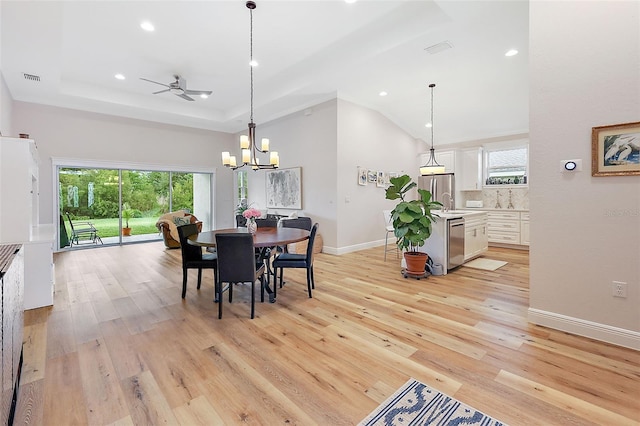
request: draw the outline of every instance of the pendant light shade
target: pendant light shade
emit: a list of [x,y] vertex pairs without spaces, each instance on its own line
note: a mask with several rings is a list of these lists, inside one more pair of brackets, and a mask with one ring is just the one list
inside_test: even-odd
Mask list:
[[433,110],[433,90],[436,85],[433,83],[428,85],[431,90],[431,145],[429,158],[426,164],[420,167],[420,174],[425,175],[445,173],[445,167],[441,165],[437,162],[435,158],[434,141],[434,133]]

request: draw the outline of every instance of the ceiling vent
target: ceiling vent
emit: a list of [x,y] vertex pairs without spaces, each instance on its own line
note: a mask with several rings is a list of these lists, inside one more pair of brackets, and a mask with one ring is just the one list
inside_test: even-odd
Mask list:
[[26,80],[35,81],[40,81],[40,76],[24,73],[23,74],[23,75]]
[[452,43],[448,41],[444,41],[426,48],[423,50],[425,50],[430,54],[436,54],[449,49],[453,48],[453,44]]

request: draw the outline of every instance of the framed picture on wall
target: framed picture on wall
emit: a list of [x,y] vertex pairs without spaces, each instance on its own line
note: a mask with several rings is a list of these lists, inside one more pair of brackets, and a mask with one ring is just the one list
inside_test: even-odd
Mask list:
[[358,184],[363,186],[367,185],[368,179],[368,171],[367,169],[362,167],[358,167]]
[[388,184],[388,172],[378,171],[377,177],[377,181],[376,183],[377,187],[386,187]]
[[270,170],[266,172],[266,198],[267,208],[302,209],[302,184],[301,167],[294,168]]
[[633,175],[640,175],[640,121],[630,123],[602,126],[592,128],[592,176],[610,176]]
[[373,170],[368,170],[368,182],[373,183],[375,184],[377,181],[377,171]]

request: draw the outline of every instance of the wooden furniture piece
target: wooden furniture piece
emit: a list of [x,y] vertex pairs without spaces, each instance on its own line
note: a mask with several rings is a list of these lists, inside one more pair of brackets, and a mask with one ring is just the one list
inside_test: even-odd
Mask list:
[[198,234],[198,226],[194,223],[180,226],[178,228],[182,258],[183,277],[182,294],[183,300],[186,296],[188,269],[198,269],[197,289],[200,289],[201,285],[202,269],[214,269],[214,291],[217,296],[217,290],[218,286],[217,281],[217,254],[211,253],[202,254],[202,248],[185,243],[188,237]]
[[264,302],[264,293],[266,285],[265,276],[265,264],[256,265],[256,261],[252,235],[247,233],[219,233],[215,235],[218,260],[218,278],[216,287],[218,304],[218,318],[221,319],[223,299],[222,294],[224,289],[222,283],[228,283],[229,303],[232,303],[233,284],[240,283],[251,282],[251,319],[254,319],[255,307],[255,281],[260,279],[261,283],[261,302]]
[[39,224],[39,184],[38,153],[34,139],[0,137],[0,243],[23,243],[25,269],[24,276],[24,309],[30,309],[53,305],[54,273],[53,252],[56,239],[54,224]]
[[2,367],[1,380],[2,385],[1,398],[1,424],[10,426],[13,422],[13,416],[17,399],[20,375],[22,364],[22,350],[24,315],[23,299],[24,279],[24,250],[22,245],[16,244],[0,245],[0,275],[2,304],[1,315],[2,320],[1,345],[1,363]]
[[[294,228],[270,227],[268,228],[258,228],[256,233],[252,234],[254,248],[268,248],[303,241],[309,238],[310,232],[302,229]],[[215,239],[215,235],[219,233],[248,233],[247,228],[229,228],[210,231],[199,232],[201,233],[188,237],[187,243],[193,245],[205,247],[215,247],[216,243]],[[264,289],[269,293],[269,300],[271,303],[275,302],[275,293],[270,289],[268,279]]]

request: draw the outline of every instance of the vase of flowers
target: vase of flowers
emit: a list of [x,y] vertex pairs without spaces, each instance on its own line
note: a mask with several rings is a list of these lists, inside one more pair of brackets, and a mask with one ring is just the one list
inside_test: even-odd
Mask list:
[[257,229],[257,224],[255,219],[260,217],[262,214],[260,211],[254,208],[249,208],[242,212],[243,217],[247,219],[247,228],[250,233],[255,233]]

